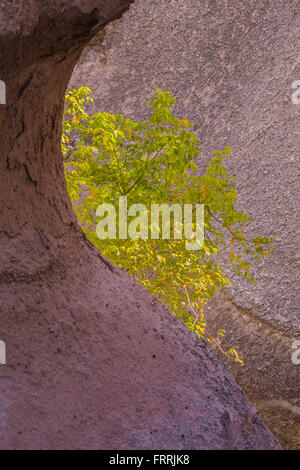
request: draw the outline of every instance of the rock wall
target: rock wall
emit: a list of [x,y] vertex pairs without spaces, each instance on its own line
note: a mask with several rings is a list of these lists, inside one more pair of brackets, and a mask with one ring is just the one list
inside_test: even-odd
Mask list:
[[119,15],[131,3],[126,0],[29,1],[14,0],[0,2],[0,76],[7,85],[7,104],[0,106],[0,337],[7,347],[6,364],[0,364],[0,449],[280,449],[279,445],[234,379],[212,352],[131,278],[111,265],[87,240],[76,222],[66,190],[60,144],[64,94],[73,68],[84,46],[100,28]]
[[[258,405],[269,424],[286,446],[299,446],[299,367],[291,363],[293,339],[299,335],[300,302],[300,217],[299,114],[300,106],[292,103],[292,82],[300,78],[300,58],[297,40],[300,30],[299,0],[271,0],[218,2],[214,0],[140,0],[133,4],[121,20],[109,25],[101,35],[85,51],[72,76],[70,87],[85,85],[93,90],[97,109],[141,119],[148,115],[144,104],[153,93],[156,87],[172,91],[178,101],[177,113],[193,122],[200,140],[202,153],[198,169],[203,168],[213,149],[228,145],[232,148],[232,156],[227,169],[236,177],[241,206],[253,220],[251,231],[267,236],[277,236],[276,248],[269,258],[254,270],[258,288],[232,275],[233,287],[226,292],[226,305],[216,299],[208,309],[210,326],[213,330],[222,327],[228,330],[228,342],[240,351],[246,362],[246,368],[241,370],[232,365],[232,370],[251,398]],[[276,412],[270,418],[270,399]],[[289,407],[276,406],[280,400]],[[257,376],[257,367],[262,366],[262,371]]]

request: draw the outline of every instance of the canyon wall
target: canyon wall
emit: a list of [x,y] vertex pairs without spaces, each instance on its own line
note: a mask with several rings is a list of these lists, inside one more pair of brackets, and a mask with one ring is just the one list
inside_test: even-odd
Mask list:
[[82,56],[71,79],[69,87],[88,86],[93,90],[97,110],[124,114],[129,117],[143,119],[148,115],[144,104],[153,94],[156,88],[172,91],[178,102],[176,113],[191,120],[200,140],[201,154],[198,164],[201,172],[214,149],[229,145],[232,150],[232,158],[227,163],[227,170],[236,177],[240,206],[253,220],[248,232],[277,237],[274,250],[266,261],[255,267],[254,272],[258,287],[232,275],[229,266],[224,267],[232,279],[233,287],[212,302],[207,309],[210,328],[214,331],[222,327],[227,330],[226,343],[237,348],[246,362],[244,369],[229,363],[230,368],[283,444],[288,447],[300,446],[299,423],[300,410],[299,393],[299,366],[292,363],[292,343],[299,335],[300,301],[300,215],[299,116],[300,106],[292,103],[292,82],[300,78],[300,61],[299,48],[300,18],[298,1],[269,0],[220,2],[212,0],[140,0],[132,5],[122,19],[111,24],[91,43]]
[[279,445],[232,376],[204,343],[184,328],[181,323],[129,276],[117,269],[90,244],[77,224],[66,189],[60,143],[64,95],[73,69],[86,43],[110,21],[119,17],[131,1],[123,0],[27,1],[13,0],[0,2],[0,76],[6,85],[6,104],[0,105],[0,339],[6,346],[6,364],[0,364],[0,449],[280,449]]

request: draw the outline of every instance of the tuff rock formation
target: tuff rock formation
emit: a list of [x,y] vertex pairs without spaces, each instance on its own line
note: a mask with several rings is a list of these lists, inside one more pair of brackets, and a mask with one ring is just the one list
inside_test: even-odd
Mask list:
[[102,34],[92,41],[80,60],[71,79],[70,87],[88,86],[93,90],[97,109],[123,114],[138,119],[145,118],[147,111],[144,105],[157,87],[172,91],[178,102],[177,113],[193,122],[202,147],[202,157],[199,163],[199,172],[203,168],[213,149],[228,145],[232,147],[232,159],[227,163],[228,171],[236,176],[241,208],[251,216],[253,222],[248,232],[277,237],[275,250],[265,262],[255,268],[254,274],[258,282],[258,289],[231,275],[234,286],[208,307],[210,328],[214,331],[224,327],[227,331],[226,343],[239,351],[247,365],[243,368],[229,364],[238,381],[261,412],[272,430],[287,448],[300,448],[300,395],[299,366],[292,363],[292,343],[299,336],[300,298],[300,243],[299,196],[300,192],[299,141],[299,116],[300,106],[292,103],[292,83],[300,78],[299,48],[298,44],[300,21],[299,1],[270,0],[218,2],[214,0],[195,1],[191,0],[138,0],[121,19],[107,26]]
[[7,346],[7,365],[0,365],[0,448],[5,449],[105,449],[191,449],[279,449],[279,445],[232,377],[210,351],[131,278],[111,265],[86,239],[76,222],[65,187],[60,142],[62,112],[65,92],[71,73],[85,43],[110,20],[118,16],[130,2],[121,0],[97,1],[33,1],[25,2],[13,0],[0,2],[0,77],[7,85],[7,105],[0,107],[1,188],[0,193],[0,337]]

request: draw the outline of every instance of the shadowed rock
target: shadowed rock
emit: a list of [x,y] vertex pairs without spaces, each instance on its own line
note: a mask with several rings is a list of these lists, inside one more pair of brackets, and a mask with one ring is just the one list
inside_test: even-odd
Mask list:
[[[200,171],[214,150],[228,144],[232,149],[232,158],[226,163],[229,172],[236,177],[240,207],[252,217],[251,233],[277,237],[275,250],[265,262],[255,268],[254,275],[258,282],[257,289],[245,281],[231,275],[234,288],[227,291],[227,300],[216,301],[211,304],[209,321],[211,330],[215,332],[222,328],[227,330],[228,345],[235,346],[245,360],[245,369],[230,363],[231,370],[262,413],[271,428],[287,447],[300,447],[299,414],[294,411],[300,407],[299,368],[291,362],[293,340],[299,335],[300,261],[299,180],[299,106],[292,103],[292,83],[300,78],[299,54],[297,49],[300,21],[298,0],[276,2],[268,0],[219,2],[208,0],[202,2],[167,0],[141,0],[134,4],[121,20],[109,25],[98,41],[93,40],[93,46],[86,49],[72,77],[70,86],[88,85],[94,92],[97,109],[126,115],[140,120],[145,117],[145,103],[157,87],[173,92],[178,102],[177,113],[193,122],[201,144]],[[274,401],[288,403],[289,408],[274,406]]]
[[103,25],[120,14],[130,1],[28,1],[26,11],[21,1],[0,2],[0,76],[7,86],[7,105],[0,108],[1,187],[0,194],[0,335],[6,346],[6,365],[0,365],[0,448],[5,449],[61,449],[65,448],[140,449],[278,449],[279,445],[232,377],[204,344],[188,331],[165,309],[131,278],[110,264],[87,240],[77,224],[66,192],[60,146],[61,122],[65,91],[70,75],[84,45]]

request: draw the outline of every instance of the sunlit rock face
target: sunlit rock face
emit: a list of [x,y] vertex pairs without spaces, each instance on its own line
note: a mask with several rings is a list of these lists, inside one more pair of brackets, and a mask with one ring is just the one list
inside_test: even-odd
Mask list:
[[0,175],[0,319],[1,323],[0,396],[0,449],[279,449],[279,445],[234,379],[212,352],[131,278],[110,264],[86,239],[76,222],[65,187],[60,141],[64,95],[71,73],[83,47],[102,26],[119,15],[131,2],[124,0],[91,1],[31,1],[24,10],[22,1],[1,1],[0,6],[0,79],[6,83],[7,101],[0,106]]
[[200,139],[202,153],[198,163],[201,172],[213,149],[228,145],[232,148],[232,157],[227,163],[228,170],[236,177],[239,196],[239,206],[249,214],[253,221],[247,232],[277,237],[274,251],[264,263],[253,268],[258,288],[232,275],[233,288],[228,290],[225,297],[213,301],[207,310],[211,329],[215,331],[221,327],[227,330],[226,342],[239,350],[247,365],[243,369],[229,364],[232,371],[276,434],[287,447],[299,447],[299,419],[300,413],[299,367],[291,362],[293,340],[299,336],[300,300],[300,218],[299,116],[300,106],[292,98],[294,80],[300,80],[299,52],[297,42],[300,21],[298,1],[218,2],[211,0],[201,2],[169,0],[138,0],[120,20],[109,25],[84,53],[72,77],[70,86],[87,85],[93,90],[97,109],[141,119],[148,115],[144,104],[153,93],[156,87],[172,91],[178,102],[177,111],[180,116],[190,118]]

